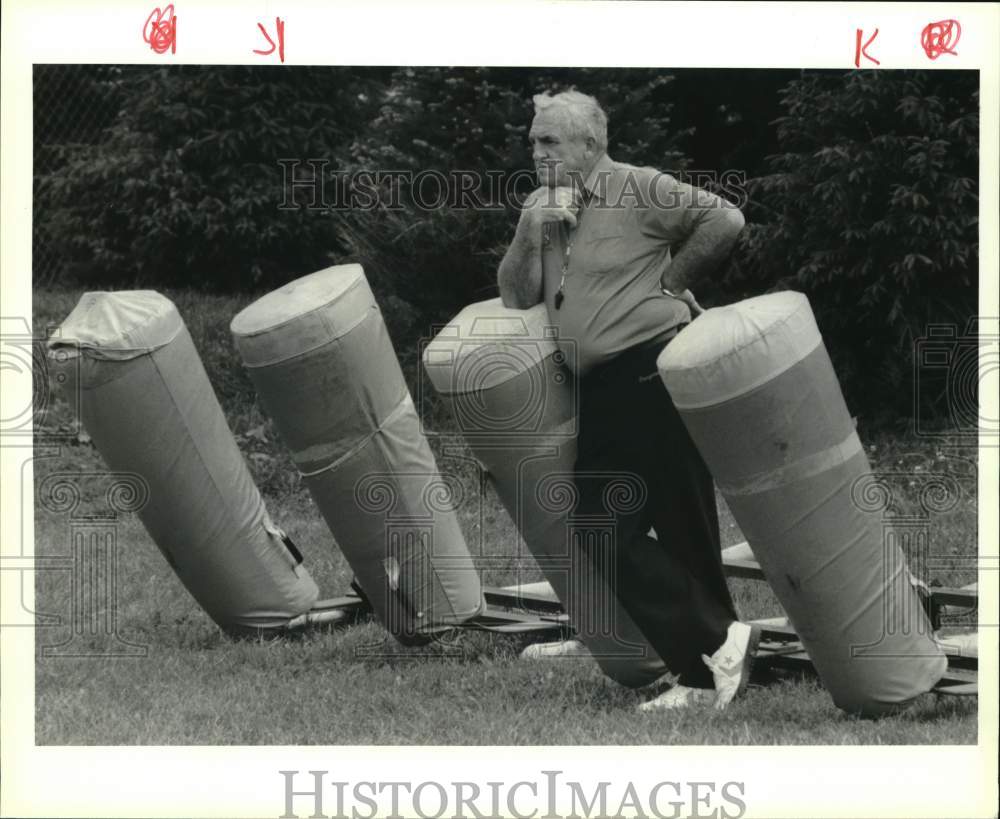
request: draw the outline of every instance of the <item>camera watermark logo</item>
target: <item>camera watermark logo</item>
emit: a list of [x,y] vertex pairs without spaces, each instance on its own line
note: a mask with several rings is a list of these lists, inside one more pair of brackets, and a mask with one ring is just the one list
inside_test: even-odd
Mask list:
[[71,377],[78,360],[71,349],[59,349],[50,353],[47,347],[48,337],[58,335],[58,328],[50,328],[50,336],[33,333],[26,318],[0,317],[0,370],[3,374],[4,387],[0,401],[0,446],[23,445],[26,441],[38,444],[52,443],[56,444],[76,437],[81,430],[76,416],[70,413],[56,426],[47,423],[55,408],[55,389],[64,390],[79,382]]
[[997,413],[996,397],[1000,392],[1000,318],[973,318],[964,327],[954,324],[930,324],[921,338],[916,339],[914,349],[914,414],[915,432],[922,437],[960,436],[992,446],[1000,445],[1000,418]]
[[[572,375],[577,359],[577,346],[575,340],[560,337],[557,327],[543,326],[541,332],[533,331],[526,318],[500,306],[496,316],[476,316],[467,329],[456,323],[436,327],[435,337],[420,341],[420,352],[423,365],[418,382],[418,402],[422,419],[432,416],[431,407],[436,400],[445,402],[453,420],[456,434],[473,443],[508,439],[515,440],[575,437],[577,430],[578,386]],[[424,432],[428,435],[444,434],[427,427],[425,421]]]

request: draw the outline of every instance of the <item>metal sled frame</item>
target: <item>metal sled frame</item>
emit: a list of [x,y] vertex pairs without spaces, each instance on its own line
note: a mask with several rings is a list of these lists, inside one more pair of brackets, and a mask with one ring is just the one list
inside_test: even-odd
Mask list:
[[[948,659],[948,670],[931,691],[935,693],[953,695],[977,695],[978,657],[975,631],[967,628],[953,635],[950,629],[943,629],[936,634]],[[764,667],[812,669],[812,663],[794,629],[784,616],[753,621],[762,628],[762,639],[757,653],[756,664]],[[926,595],[925,606],[933,611],[962,614],[974,612],[978,606],[978,590],[973,586],[960,588],[939,586],[922,586]],[[762,570],[746,543],[723,550],[723,561],[727,576],[747,579],[766,580]],[[937,619],[932,613],[931,620]]]
[[[547,582],[542,582],[510,587],[484,587],[486,611],[459,626],[444,627],[442,631],[452,628],[486,630],[501,633],[542,633],[557,639],[572,636],[572,630],[562,606]],[[813,664],[793,628],[784,616],[751,621],[762,628],[762,638],[754,661],[757,672],[781,668],[814,672]],[[933,689],[933,693],[951,695],[977,695],[978,657],[974,632],[957,635],[952,639],[943,631],[938,633],[948,659],[948,670]],[[370,607],[361,596],[352,594],[318,602],[310,611],[293,619],[285,626],[288,632],[323,625],[347,625],[370,613]],[[930,586],[924,588],[932,607],[950,612],[971,613],[978,607],[978,591],[974,586],[962,588]],[[745,543],[723,550],[723,563],[727,576],[766,581],[763,571]]]

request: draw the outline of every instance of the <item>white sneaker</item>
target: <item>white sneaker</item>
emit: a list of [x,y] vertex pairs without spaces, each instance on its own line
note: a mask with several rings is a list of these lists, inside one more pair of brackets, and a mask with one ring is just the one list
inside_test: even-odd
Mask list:
[[638,710],[644,712],[649,712],[661,710],[675,710],[710,704],[713,699],[713,693],[711,689],[693,688],[677,684],[672,687],[664,693],[653,699],[639,705]]
[[729,625],[725,642],[712,656],[702,655],[702,659],[713,674],[716,693],[715,707],[720,710],[725,709],[734,698],[743,694],[749,682],[752,663],[760,638],[760,630],[757,626],[735,621]]
[[520,659],[533,660],[566,657],[575,657],[590,658],[591,654],[581,641],[573,639],[563,641],[546,643],[537,643],[527,646],[520,654]]

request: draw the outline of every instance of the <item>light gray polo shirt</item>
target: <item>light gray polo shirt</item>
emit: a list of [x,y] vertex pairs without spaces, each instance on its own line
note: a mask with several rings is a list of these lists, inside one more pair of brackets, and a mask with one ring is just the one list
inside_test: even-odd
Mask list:
[[[718,197],[654,169],[617,163],[604,153],[583,184],[590,195],[578,214],[578,226],[571,230],[564,222],[543,225],[542,250],[543,297],[551,324],[558,328],[559,342],[570,367],[580,375],[634,346],[669,337],[678,325],[692,320],[686,303],[661,293],[661,277],[671,261],[671,250],[683,242],[701,220],[719,208],[732,207]],[[571,246],[560,309],[555,308],[567,241]]]

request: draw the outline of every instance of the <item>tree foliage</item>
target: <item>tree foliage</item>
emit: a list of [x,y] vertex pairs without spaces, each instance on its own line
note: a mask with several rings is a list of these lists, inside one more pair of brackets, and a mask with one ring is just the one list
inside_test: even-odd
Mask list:
[[769,173],[750,181],[750,222],[742,237],[738,266],[725,284],[732,297],[781,288],[797,289],[808,295],[850,402],[856,407],[910,407],[914,342],[931,322],[956,322],[959,332],[976,310],[978,253],[978,79],[974,72],[867,71],[844,74],[812,74],[790,83],[781,94],[786,113],[776,121],[779,153],[769,158]]
[[[402,69],[396,71],[378,114],[365,135],[352,149],[353,170],[406,171],[424,189],[419,192],[404,183],[396,207],[346,210],[338,222],[341,235],[378,285],[440,321],[469,302],[496,296],[496,268],[514,231],[520,200],[535,187],[527,135],[533,113],[531,95],[547,90],[556,91],[573,86],[595,92],[609,115],[609,137],[615,159],[676,168],[685,164],[677,145],[683,134],[671,120],[670,75],[661,70],[452,68]],[[451,197],[435,207],[436,179],[446,178]],[[380,203],[393,202],[393,193],[383,188]],[[459,195],[461,174],[469,181],[465,194]]]
[[381,71],[223,67],[211,69],[187,67],[124,69],[117,85],[123,101],[119,114],[97,144],[64,144],[61,161],[39,181],[41,225],[66,263],[66,274],[82,281],[106,284],[155,284],[237,289],[274,285],[325,262],[335,240],[331,221],[309,211],[278,209],[284,199],[284,171],[278,159],[321,157],[335,164],[343,159],[343,149],[365,126],[378,96],[371,91]]
[[[520,199],[534,187],[527,136],[535,93],[575,86],[598,97],[609,115],[610,154],[616,159],[670,170],[744,171],[749,178],[748,222],[731,266],[698,292],[711,305],[783,287],[808,294],[852,408],[890,407],[908,413],[913,343],[931,321],[964,324],[975,314],[977,273],[978,81],[974,71],[767,72],[584,68],[454,68],[68,67],[52,66],[36,76],[35,242],[61,261],[63,278],[101,287],[157,286],[244,290],[271,288],[333,262],[362,262],[404,359],[419,336],[469,302],[496,296],[496,268],[517,223]],[[85,135],[69,126],[103,94],[115,111],[93,112]],[[281,160],[300,163],[290,177]]]

